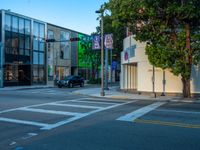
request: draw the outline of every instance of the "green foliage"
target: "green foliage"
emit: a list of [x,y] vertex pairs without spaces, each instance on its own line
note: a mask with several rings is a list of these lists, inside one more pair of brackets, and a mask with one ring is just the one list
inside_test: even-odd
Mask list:
[[147,42],[146,49],[146,53],[151,64],[164,69],[168,68],[172,71],[174,75],[181,75],[185,80],[189,80],[191,75],[191,68],[192,64],[197,64],[200,60],[200,30],[199,26],[200,22],[200,0],[111,0],[106,4],[106,8],[110,10],[112,14],[113,25],[116,27],[123,26],[128,26],[135,35],[136,40]]
[[101,78],[96,78],[98,79],[92,78],[86,83],[91,84],[101,84]]

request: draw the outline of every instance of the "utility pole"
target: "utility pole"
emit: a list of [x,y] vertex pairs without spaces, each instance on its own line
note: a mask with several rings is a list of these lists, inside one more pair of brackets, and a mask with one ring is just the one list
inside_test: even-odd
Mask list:
[[101,96],[105,96],[104,87],[104,35],[103,24],[103,20],[104,16],[103,15],[103,11],[98,11],[100,10],[94,12],[96,13],[100,13],[101,15],[101,90],[100,94]]

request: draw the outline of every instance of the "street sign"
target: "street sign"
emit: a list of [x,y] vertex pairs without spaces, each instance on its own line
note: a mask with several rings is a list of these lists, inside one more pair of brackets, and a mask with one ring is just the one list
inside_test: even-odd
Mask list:
[[105,37],[104,43],[105,45],[105,48],[109,49],[113,49],[113,34],[105,34],[104,38]]
[[93,50],[97,50],[101,49],[101,43],[100,45],[101,39],[99,35],[95,35],[94,37],[93,35],[92,44],[92,48]]

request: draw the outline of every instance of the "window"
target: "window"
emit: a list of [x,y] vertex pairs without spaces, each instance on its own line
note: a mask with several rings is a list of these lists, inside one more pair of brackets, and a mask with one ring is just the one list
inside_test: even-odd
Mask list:
[[44,24],[40,24],[39,27],[40,31],[39,29],[39,37],[44,38],[45,33],[43,32],[45,32],[45,28]]
[[35,52],[34,50],[33,55],[33,64],[38,64],[38,52]]
[[19,53],[20,55],[24,55],[24,36],[19,36]]
[[35,22],[34,21],[33,30],[33,35],[37,37],[38,37],[39,33],[39,24]]
[[36,37],[34,37],[33,44],[33,49],[35,50],[39,50],[39,48],[38,43],[39,45],[38,38]]
[[31,24],[30,20],[25,20],[25,34],[28,34],[29,36],[31,29]]
[[24,19],[20,18],[19,19],[19,33],[24,34]]
[[12,16],[12,31],[14,32],[18,32],[18,18],[14,16]]
[[45,45],[44,40],[40,38],[39,41],[39,49],[40,51],[44,51]]
[[48,39],[54,39],[54,32],[52,30],[48,30]]
[[25,49],[30,49],[30,36],[25,36]]
[[11,31],[11,16],[7,14],[5,16],[5,30],[10,31]]
[[44,65],[44,53],[39,53],[39,63],[40,65]]
[[[70,47],[69,42],[61,42],[60,45],[60,59],[70,59]],[[71,39],[70,38],[70,33],[68,32],[61,31],[60,34],[60,40],[63,41]]]

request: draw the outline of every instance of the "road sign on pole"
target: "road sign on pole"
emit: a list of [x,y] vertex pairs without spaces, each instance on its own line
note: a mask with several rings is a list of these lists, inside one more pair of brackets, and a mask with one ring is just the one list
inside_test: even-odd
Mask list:
[[113,49],[113,34],[105,34],[105,41],[104,39],[105,48],[109,49]]
[[101,39],[102,38],[98,35],[94,35],[92,41],[92,49],[95,50],[100,50],[101,48],[101,43],[100,45]]

